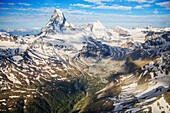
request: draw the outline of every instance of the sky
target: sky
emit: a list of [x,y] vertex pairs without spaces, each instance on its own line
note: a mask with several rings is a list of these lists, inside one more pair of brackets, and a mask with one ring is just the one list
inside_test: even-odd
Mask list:
[[61,10],[64,14],[67,20],[72,23],[76,25],[80,25],[85,24],[99,20],[106,28],[110,28],[118,26],[129,28],[138,27],[150,26],[157,27],[170,27],[170,0],[0,0],[0,29],[18,29],[22,28],[35,29],[39,29],[43,27],[49,20],[51,16],[56,8]]

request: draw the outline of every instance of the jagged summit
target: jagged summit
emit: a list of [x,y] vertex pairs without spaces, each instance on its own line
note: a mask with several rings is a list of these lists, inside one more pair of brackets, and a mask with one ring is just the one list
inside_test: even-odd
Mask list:
[[102,23],[98,20],[95,22],[84,25],[80,26],[82,27],[80,28],[84,30],[91,35],[96,39],[104,39],[109,40],[110,38],[108,34],[108,31]]
[[53,15],[52,15],[50,20],[49,21],[46,25],[47,26],[43,27],[41,31],[43,32],[41,33],[50,34],[61,33],[66,30],[73,30],[74,28],[72,24],[67,21],[64,15],[61,11],[62,10],[56,9],[55,8]]

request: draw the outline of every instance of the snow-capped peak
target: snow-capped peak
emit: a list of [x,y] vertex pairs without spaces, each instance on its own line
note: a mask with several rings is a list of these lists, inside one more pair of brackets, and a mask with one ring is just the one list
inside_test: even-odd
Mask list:
[[96,24],[96,28],[97,27],[101,29],[106,30],[106,29],[102,23],[98,20],[92,24],[95,26]]
[[108,32],[108,31],[102,23],[98,20],[95,22],[80,26],[80,28],[84,30],[90,35],[92,35],[93,38],[98,39],[106,40],[110,40],[110,38],[107,32]]
[[60,11],[62,10],[56,9],[54,11],[54,15],[53,13],[52,18],[56,18],[58,16],[60,18],[64,18],[64,16],[62,12]]
[[46,25],[46,26],[42,28],[42,32],[46,34],[62,33],[64,30],[68,30],[69,28],[69,30],[74,29],[73,25],[67,21],[64,15],[59,9],[55,9],[53,15],[52,15],[50,20],[49,21]]

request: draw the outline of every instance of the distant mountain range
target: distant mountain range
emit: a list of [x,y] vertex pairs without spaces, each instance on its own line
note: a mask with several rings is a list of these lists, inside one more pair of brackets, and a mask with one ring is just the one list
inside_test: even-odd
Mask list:
[[21,29],[23,28],[18,29],[14,29],[10,28],[11,29],[7,29],[5,30],[1,29],[0,32],[6,32],[13,35],[19,35],[17,36],[21,35],[25,36],[26,35],[30,35],[37,34],[41,31],[40,30],[39,28],[27,29]]

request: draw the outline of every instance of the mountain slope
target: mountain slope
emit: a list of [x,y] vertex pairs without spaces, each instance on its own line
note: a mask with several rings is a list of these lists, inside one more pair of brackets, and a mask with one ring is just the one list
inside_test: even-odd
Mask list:
[[[168,55],[169,56],[162,57],[142,67],[135,72],[131,74],[124,75],[116,78],[115,77],[116,81],[113,81],[109,84],[103,89],[97,92],[95,97],[91,102],[84,110],[84,112],[102,112],[106,111],[113,112],[150,112],[155,113],[153,112],[159,113],[163,112],[167,113],[170,112],[170,104],[168,100],[170,88],[170,75],[169,71],[170,65],[170,56]],[[100,106],[100,108],[97,107]]]
[[[112,30],[106,29],[99,21],[75,28],[72,24],[68,22],[60,10],[56,9],[50,20],[42,30],[40,34],[27,36],[16,36],[15,38],[5,33],[1,33],[0,42],[0,112],[33,112],[40,113],[45,112],[49,113],[54,112],[61,112],[65,113],[72,112],[128,112],[135,112],[139,111],[144,112],[147,110],[150,112],[156,112],[153,110],[161,108],[160,112],[162,111],[169,112],[169,84],[170,80],[169,75],[170,62],[169,51],[169,31],[162,32],[158,37],[151,38],[144,41],[149,29],[140,28],[129,30],[119,27]],[[139,62],[144,59],[147,60],[147,63]],[[130,71],[127,69],[131,67]]]
[[153,58],[158,57],[163,55],[168,54],[170,53],[170,34],[167,30],[167,32],[165,32],[159,37],[148,40],[140,46],[137,48],[135,48],[134,52],[130,55],[132,59],[142,59]]

